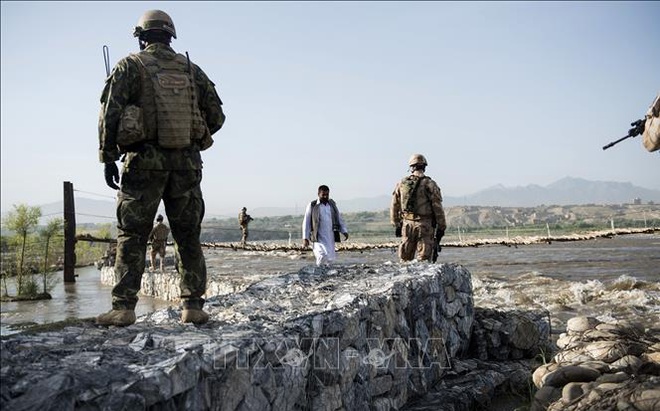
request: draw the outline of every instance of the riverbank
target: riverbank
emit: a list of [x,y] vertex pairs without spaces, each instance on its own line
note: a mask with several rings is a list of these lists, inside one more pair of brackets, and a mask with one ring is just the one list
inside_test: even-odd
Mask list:
[[[449,248],[476,247],[490,245],[502,245],[507,247],[556,242],[570,242],[591,240],[599,238],[611,238],[618,236],[637,234],[652,234],[660,232],[660,226],[650,228],[622,228],[610,230],[602,230],[583,233],[577,233],[561,235],[504,237],[484,238],[445,242],[441,242],[441,246]],[[226,242],[212,243],[205,242],[202,247],[213,249],[217,248],[222,249],[260,251],[303,251],[310,250],[297,243],[290,243],[284,244],[277,242],[250,242],[246,244]],[[401,240],[378,242],[361,242],[357,240],[350,240],[346,242],[341,242],[336,244],[337,251],[360,251],[397,248]]]

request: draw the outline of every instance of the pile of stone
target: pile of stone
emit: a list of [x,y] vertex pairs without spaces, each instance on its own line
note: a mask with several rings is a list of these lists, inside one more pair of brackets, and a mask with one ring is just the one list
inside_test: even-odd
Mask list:
[[[181,325],[180,311],[171,307],[139,318],[135,325],[123,328],[95,326],[92,321],[81,321],[51,330],[10,336],[2,340],[0,408],[16,410],[41,409],[127,409],[314,410],[359,410],[422,409],[447,410],[488,409],[494,396],[503,390],[525,396],[538,353],[548,347],[550,328],[546,313],[484,309],[473,307],[472,276],[464,267],[454,264],[388,263],[374,265],[356,264],[321,268],[309,265],[296,272],[255,279],[224,279],[240,291],[208,298],[205,308],[212,318],[206,326]],[[155,295],[178,292],[178,275],[174,271],[157,274],[161,280],[141,285]],[[102,274],[113,277],[113,268],[104,267]],[[143,277],[154,279],[153,272]]]
[[556,411],[561,410],[584,411],[588,410],[653,411],[660,410],[660,339],[657,332],[645,331],[643,327],[630,323],[603,323],[592,317],[574,317],[567,322],[566,333],[562,333],[556,344],[560,350],[553,358],[551,362],[536,369],[533,374],[533,381],[538,389],[531,410],[543,410]]
[[474,313],[470,272],[458,265],[400,264],[384,264],[375,266],[355,265],[323,269],[308,266],[297,272],[266,279],[251,285],[243,292],[209,299],[205,307],[212,319],[204,326],[180,325],[180,311],[170,308],[139,318],[135,325],[123,328],[104,328],[87,321],[47,332],[13,335],[2,340],[0,353],[2,357],[0,408],[16,410],[43,409],[160,409],[283,410],[304,409],[327,410],[400,409],[411,399],[429,391],[451,367],[451,361],[468,352]]
[[[548,313],[517,310],[504,311],[475,307],[475,312],[469,350],[464,357],[453,360],[450,368],[439,382],[429,393],[407,405],[403,410],[410,411],[442,410],[449,411],[484,409],[513,409],[518,405],[529,404],[529,391],[532,372],[539,364],[540,355],[550,349],[550,326]],[[496,404],[498,397],[511,398],[510,403],[503,406]]]

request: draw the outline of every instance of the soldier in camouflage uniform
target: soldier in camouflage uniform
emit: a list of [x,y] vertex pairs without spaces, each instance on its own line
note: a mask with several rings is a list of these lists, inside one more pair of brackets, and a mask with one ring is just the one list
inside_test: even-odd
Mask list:
[[248,223],[254,219],[247,213],[247,208],[244,206],[238,216],[238,220],[240,228],[241,228],[242,234],[241,244],[245,246],[248,236]]
[[438,244],[446,228],[446,222],[442,202],[441,190],[433,180],[424,174],[427,162],[424,156],[420,154],[414,154],[409,161],[411,174],[403,179],[396,185],[392,197],[390,213],[391,222],[395,228],[395,235],[403,238],[398,250],[398,254],[401,261],[411,261],[417,253],[417,261],[428,261],[432,259],[434,247],[434,237]]
[[[214,86],[203,71],[185,56],[177,53],[170,47],[171,37],[177,38],[175,28],[170,16],[158,9],[144,12],[133,34],[139,39],[140,51],[119,61],[106,81],[101,98],[102,105],[99,122],[100,161],[105,164],[105,179],[108,186],[119,191],[117,203],[118,237],[115,271],[118,281],[112,291],[112,311],[97,317],[97,324],[125,326],[135,322],[135,308],[145,266],[147,241],[159,203],[163,200],[174,240],[178,272],[181,276],[182,322],[202,324],[208,321],[208,314],[203,311],[204,295],[206,288],[206,266],[200,242],[201,223],[204,213],[204,203],[200,186],[202,175],[202,161],[200,152],[213,144],[212,135],[221,128],[225,120],[221,101]],[[123,170],[119,189],[119,171],[115,163],[123,153]]]
[[156,220],[157,222],[149,234],[149,241],[151,242],[150,263],[150,270],[155,270],[155,263],[157,255],[160,255],[160,271],[163,271],[167,240],[170,230],[168,226],[163,223],[164,217],[159,214]]

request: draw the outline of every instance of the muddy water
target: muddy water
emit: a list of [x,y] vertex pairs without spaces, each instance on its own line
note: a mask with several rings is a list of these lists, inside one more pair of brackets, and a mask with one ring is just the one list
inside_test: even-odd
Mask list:
[[[660,235],[629,235],[576,242],[567,242],[510,247],[495,245],[472,248],[443,248],[438,261],[460,263],[469,269],[473,276],[475,304],[481,307],[535,309],[547,310],[552,318],[555,332],[560,332],[567,319],[576,315],[593,315],[603,320],[630,319],[641,321],[648,327],[660,329]],[[44,323],[73,318],[91,317],[109,309],[111,287],[100,284],[98,271],[94,266],[75,270],[78,275],[76,284],[61,284],[62,273],[57,274],[58,281],[52,293],[54,299],[43,301],[2,303],[1,309],[2,335],[11,333],[11,325],[24,322]],[[266,273],[273,275],[295,271],[314,263],[310,253],[258,252],[223,250],[207,250],[206,255],[210,275],[215,272],[225,275],[257,278]],[[386,261],[397,262],[395,250],[374,250],[362,252],[342,252],[338,254],[340,264],[379,264]],[[179,304],[141,296],[137,308],[138,315],[169,306]]]
[[[59,321],[71,318],[84,318],[93,317],[111,308],[111,293],[112,287],[101,284],[100,279],[100,271],[94,267],[82,267],[75,270],[77,282],[64,284],[62,271],[55,273],[53,278],[56,279],[56,283],[50,293],[53,298],[49,300],[10,302],[3,302],[0,306],[1,334],[5,335],[16,331],[14,326],[22,324],[33,323],[42,324]],[[141,296],[135,311],[137,315],[145,314],[161,308],[164,308],[173,303],[147,297]],[[14,294],[10,288],[10,294]]]

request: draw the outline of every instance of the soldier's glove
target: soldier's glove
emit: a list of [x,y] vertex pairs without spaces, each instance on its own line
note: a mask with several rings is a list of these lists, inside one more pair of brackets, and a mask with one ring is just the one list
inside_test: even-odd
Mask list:
[[119,186],[115,183],[119,183],[120,179],[119,176],[119,172],[115,162],[108,162],[104,164],[104,174],[106,183],[111,189],[119,190]]
[[403,226],[399,225],[395,227],[395,237],[402,237],[402,227]]

